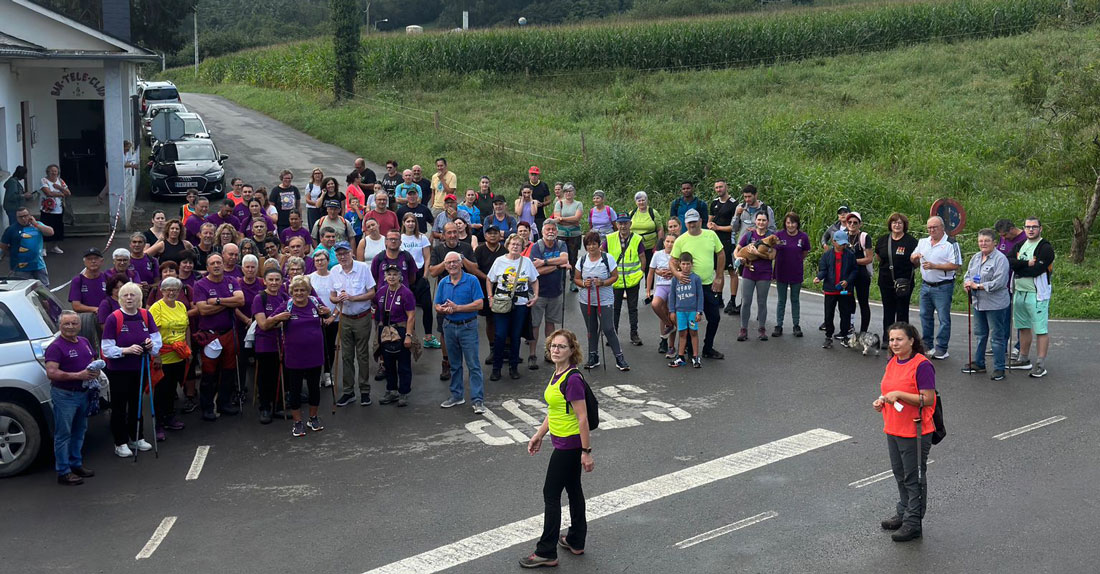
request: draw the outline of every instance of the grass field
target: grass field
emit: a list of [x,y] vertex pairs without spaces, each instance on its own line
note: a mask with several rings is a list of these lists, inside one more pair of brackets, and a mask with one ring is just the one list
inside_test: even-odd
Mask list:
[[[1100,60],[1100,26],[1078,28],[1048,28],[1012,38],[928,44],[885,52],[814,59],[790,64],[735,70],[648,73],[621,71],[507,77],[472,74],[439,90],[414,81],[375,89],[351,103],[335,106],[326,94],[231,85],[183,84],[183,88],[220,94],[320,138],[377,161],[395,157],[405,165],[447,155],[462,187],[473,187],[481,174],[493,175],[496,189],[514,193],[529,164],[540,164],[547,181],[575,180],[585,200],[596,187],[610,191],[614,206],[625,206],[635,190],[645,189],[664,212],[683,178],[699,180],[706,191],[716,177],[756,184],[776,211],[798,210],[812,236],[830,222],[839,203],[862,211],[868,232],[879,234],[889,213],[899,211],[921,224],[931,202],[940,197],[957,197],[969,210],[968,228],[960,240],[968,257],[975,249],[975,232],[1001,218],[1040,214],[1061,258],[1068,254],[1070,219],[1083,211],[1083,194],[1032,168],[1029,163],[1042,143],[1035,120],[1014,98],[1014,86],[1028,64],[1040,59],[1051,67]],[[1076,267],[1064,259],[1056,265],[1054,316],[1100,318],[1100,266],[1095,239],[1087,263]],[[965,297],[958,295],[955,304],[965,310]]]

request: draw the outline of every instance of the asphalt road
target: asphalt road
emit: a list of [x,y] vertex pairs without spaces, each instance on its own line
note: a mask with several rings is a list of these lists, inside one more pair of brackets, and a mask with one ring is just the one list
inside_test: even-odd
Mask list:
[[[704,363],[704,369],[669,369],[655,349],[657,323],[651,312],[642,311],[643,348],[627,347],[632,372],[594,370],[589,380],[600,395],[606,426],[594,433],[596,471],[583,477],[590,510],[603,516],[590,522],[586,556],[561,556],[563,570],[583,572],[1040,572],[1093,571],[1100,553],[1090,526],[1100,507],[1093,485],[1100,479],[1095,373],[1100,355],[1100,323],[1053,322],[1048,376],[1040,381],[1012,371],[1003,383],[959,372],[966,359],[966,317],[955,317],[950,358],[936,364],[950,436],[931,450],[929,505],[922,541],[898,545],[877,524],[892,511],[896,493],[892,478],[860,485],[889,467],[879,415],[871,409],[885,361],[840,348],[820,350],[821,298],[804,293],[802,311],[807,337],[735,343],[736,323],[724,315],[717,347],[728,358]],[[438,352],[429,350],[415,368],[410,407],[349,406],[330,416],[331,396],[322,396],[323,432],[292,439],[289,422],[259,425],[251,408],[242,416],[204,424],[195,414],[184,417],[188,427],[161,443],[159,459],[143,452],[137,463],[113,457],[106,417],[93,419],[85,447],[87,465],[99,474],[78,489],[56,487],[49,465],[0,483],[0,537],[5,543],[5,572],[61,571],[186,573],[230,569],[246,574],[275,571],[368,572],[515,572],[517,559],[534,548],[530,523],[512,524],[541,515],[541,488],[548,452],[530,458],[521,443],[539,413],[522,399],[540,399],[548,370],[526,371],[521,381],[487,382],[487,417],[476,416],[466,407],[441,410],[447,384],[438,381]],[[690,538],[752,517],[760,521],[692,546]],[[136,560],[167,516],[176,520],[148,557]],[[1001,441],[993,436],[1054,417],[1066,418]],[[188,480],[200,446],[210,448],[198,478]],[[575,298],[568,294],[567,328],[581,325]],[[825,439],[806,447],[790,446],[815,428]],[[276,129],[270,120],[253,128],[269,133]],[[402,561],[423,554],[416,568]],[[447,547],[471,536],[471,543]]]

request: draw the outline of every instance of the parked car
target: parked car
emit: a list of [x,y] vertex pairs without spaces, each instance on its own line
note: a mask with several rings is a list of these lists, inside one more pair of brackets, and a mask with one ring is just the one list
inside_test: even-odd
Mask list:
[[141,112],[144,114],[150,106],[160,103],[182,103],[179,92],[176,87],[172,82],[164,81],[143,81],[138,83],[138,95],[141,105]]
[[198,113],[188,112],[186,113],[177,113],[178,117],[182,119],[184,123],[184,130],[183,137],[210,138],[210,133],[203,120]]
[[[59,334],[59,318],[63,307],[53,294],[38,281],[0,278],[0,477],[13,476],[29,468],[39,456],[52,451],[53,420],[49,381],[45,372],[45,350]],[[109,389],[104,389],[101,396],[104,401],[109,397]]]
[[220,154],[212,141],[205,138],[187,138],[163,143],[155,148],[150,166],[150,173],[152,181],[151,192],[154,198],[185,196],[189,190],[197,190],[200,196],[218,198],[224,194],[225,172],[223,164],[230,156]]
[[142,119],[143,130],[146,141],[150,144],[154,142],[152,131],[153,119],[163,112],[170,111],[177,113],[185,113],[189,110],[183,104],[177,103],[160,103],[148,107],[144,113]]
[[204,123],[199,114],[187,112],[179,112],[175,110],[165,110],[158,112],[152,116],[148,132],[148,140],[154,151],[161,144],[168,141],[190,138],[207,138],[211,137]]

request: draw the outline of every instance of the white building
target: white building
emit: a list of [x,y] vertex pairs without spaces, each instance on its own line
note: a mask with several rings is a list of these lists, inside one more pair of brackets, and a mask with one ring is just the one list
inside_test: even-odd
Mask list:
[[[19,165],[27,166],[27,189],[36,189],[49,164],[59,164],[62,177],[77,196],[95,196],[109,180],[111,221],[121,204],[120,229],[127,229],[134,200],[134,180],[125,176],[122,159],[124,139],[135,143],[141,132],[136,89],[138,64],[160,60],[159,55],[119,39],[129,37],[129,2],[125,0],[104,0],[104,26],[112,35],[86,26],[26,0],[0,0],[0,170],[0,182]],[[32,214],[38,209],[29,204]]]

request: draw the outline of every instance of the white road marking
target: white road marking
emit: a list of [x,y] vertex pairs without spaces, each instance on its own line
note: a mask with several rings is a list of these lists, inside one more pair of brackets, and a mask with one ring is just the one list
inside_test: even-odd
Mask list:
[[67,287],[71,284],[71,280],[70,280],[59,286],[51,288],[51,292],[56,293],[62,290]]
[[[823,429],[814,429],[660,476],[591,498],[586,503],[586,517],[589,522],[651,502],[725,479],[839,442],[849,440],[849,436]],[[365,574],[431,574],[466,563],[539,537],[542,530],[543,518],[542,514],[511,523],[369,571]],[[568,518],[567,504],[562,514]]]
[[514,440],[520,443],[526,443],[529,439],[529,437],[509,423],[501,418],[492,411],[486,407],[483,415],[485,419],[491,422],[507,434]]
[[193,461],[187,474],[185,480],[197,480],[202,470],[210,449],[209,445],[205,445],[197,447]]
[[779,516],[775,511],[768,511],[716,529],[695,536],[676,543],[675,546],[681,549],[685,549],[698,544],[721,536],[729,533],[764,521]]
[[[848,486],[855,488],[862,488],[874,483],[884,480],[893,476],[893,470],[889,470],[884,472],[880,473],[849,483]],[[936,461],[929,459],[926,464],[929,465]]]
[[1004,440],[1033,430],[1052,424],[1063,421],[1067,417],[1059,415],[1052,417],[1002,433],[993,436],[992,438],[999,440]]
[[135,560],[145,559],[151,557],[166,537],[176,521],[178,517],[172,516],[164,518],[151,537],[139,553],[135,556]]

